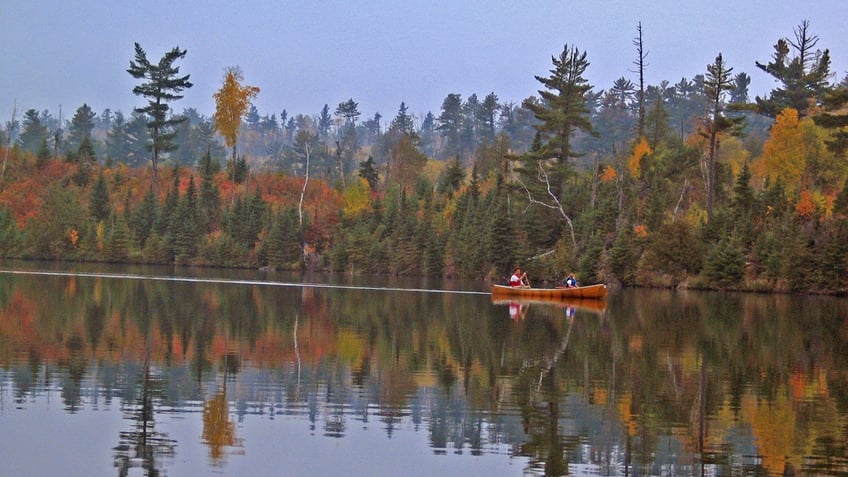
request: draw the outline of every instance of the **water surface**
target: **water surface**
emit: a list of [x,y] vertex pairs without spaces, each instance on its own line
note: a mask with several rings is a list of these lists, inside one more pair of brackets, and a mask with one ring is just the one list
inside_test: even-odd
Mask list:
[[848,301],[836,298],[628,290],[613,293],[605,303],[493,303],[483,283],[278,274],[240,271],[13,263],[0,271],[0,475],[429,475],[832,475],[848,473]]

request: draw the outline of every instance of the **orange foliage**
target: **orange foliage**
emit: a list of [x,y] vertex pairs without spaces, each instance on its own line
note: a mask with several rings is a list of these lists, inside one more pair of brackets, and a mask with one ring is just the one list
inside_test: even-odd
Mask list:
[[639,225],[634,226],[634,231],[635,235],[639,238],[644,239],[648,237],[648,231],[647,227],[643,224],[639,224]]
[[71,244],[71,245],[76,246],[78,242],[79,238],[79,232],[72,228],[68,230],[67,235],[68,239]]
[[803,217],[808,217],[812,215],[815,211],[816,207],[812,194],[807,190],[803,190],[800,195],[800,197],[795,207],[796,213]]
[[627,162],[628,169],[634,178],[639,178],[641,170],[641,160],[648,154],[652,152],[650,147],[644,135],[635,146]]
[[611,166],[607,165],[601,174],[600,179],[602,183],[607,183],[611,182],[615,180],[617,176],[616,170]]

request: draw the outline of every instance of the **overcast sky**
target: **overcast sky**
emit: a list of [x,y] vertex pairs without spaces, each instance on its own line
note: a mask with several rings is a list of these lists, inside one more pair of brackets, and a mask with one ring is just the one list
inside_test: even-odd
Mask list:
[[125,71],[134,55],[133,42],[140,42],[152,63],[176,45],[188,52],[177,64],[195,85],[171,106],[178,112],[189,106],[210,117],[214,111],[213,93],[220,87],[226,66],[240,66],[246,83],[262,89],[254,103],[262,114],[317,114],[326,103],[332,108],[352,97],[365,119],[379,112],[387,121],[395,116],[402,100],[412,113],[439,112],[442,101],[449,93],[484,96],[493,91],[502,102],[519,102],[542,87],[533,75],[546,76],[552,66],[551,60],[567,43],[587,52],[590,65],[585,75],[595,89],[606,89],[620,76],[637,81],[634,71],[636,26],[641,20],[647,57],[646,82],[654,85],[665,79],[672,83],[704,73],[720,51],[729,66],[752,77],[751,93],[764,95],[776,85],[770,77],[755,67],[754,61],[769,62],[778,38],[792,36],[794,27],[809,19],[812,33],[820,37],[818,47],[830,49],[835,80],[843,78],[848,70],[848,0],[809,0],[804,2],[771,0],[656,0],[412,1],[394,0],[329,1],[213,0],[204,1],[0,0],[0,123],[10,120],[15,103],[19,119],[23,110],[33,108],[68,118],[85,102],[98,114],[107,108],[128,113],[145,102],[131,93],[137,82]]

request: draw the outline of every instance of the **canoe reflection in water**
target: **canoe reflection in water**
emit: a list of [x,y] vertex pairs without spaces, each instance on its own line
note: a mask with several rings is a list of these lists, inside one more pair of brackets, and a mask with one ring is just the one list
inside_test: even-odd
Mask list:
[[492,296],[492,304],[497,305],[508,305],[510,317],[514,320],[522,319],[527,316],[527,312],[531,304],[547,306],[561,307],[566,318],[573,318],[577,310],[587,311],[593,313],[600,314],[604,312],[606,308],[606,302],[602,300],[586,299],[521,299],[513,297],[506,299]]

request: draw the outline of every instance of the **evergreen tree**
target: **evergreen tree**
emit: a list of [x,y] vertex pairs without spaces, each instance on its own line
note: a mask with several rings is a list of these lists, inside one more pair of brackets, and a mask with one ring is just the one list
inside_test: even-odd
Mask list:
[[705,259],[703,272],[706,277],[713,285],[723,289],[738,286],[742,281],[744,275],[745,255],[740,245],[733,240],[723,239],[710,249]]
[[115,115],[106,134],[106,155],[107,161],[119,161],[127,163],[130,151],[130,140],[129,136],[128,125],[122,113],[119,110]]
[[51,157],[51,151],[46,138],[44,138],[38,151],[36,158],[36,167],[41,170],[47,163]]
[[276,215],[267,237],[262,246],[262,253],[265,257],[268,265],[275,268],[286,269],[299,268],[303,257],[301,245],[302,237],[298,225],[297,209],[287,208]]
[[439,184],[439,189],[440,193],[445,194],[449,199],[461,187],[465,179],[465,171],[460,162],[459,157],[456,157],[448,163],[443,175]]
[[823,112],[813,117],[815,123],[831,132],[831,137],[826,142],[827,146],[838,158],[845,159],[848,152],[848,75],[845,80],[836,87],[826,92],[822,100]]
[[731,205],[733,222],[735,225],[736,233],[743,245],[750,246],[755,238],[756,233],[753,222],[755,215],[756,199],[753,189],[750,184],[752,175],[746,162],[743,166],[737,178],[734,188],[733,200]]
[[156,228],[158,235],[165,237],[170,226],[171,222],[175,220],[175,214],[179,201],[180,194],[179,189],[180,178],[179,165],[175,165],[173,176],[173,186],[167,193],[163,204],[161,208],[161,213]]
[[19,250],[21,243],[21,234],[13,215],[5,206],[0,206],[0,257],[7,258],[14,256]]
[[434,157],[436,154],[436,119],[432,112],[428,112],[425,116],[418,131],[418,136],[420,139],[420,148],[423,153],[430,157]]
[[169,223],[166,241],[173,256],[178,263],[183,262],[192,258],[197,254],[200,233],[196,221],[196,199],[192,180],[189,185],[189,188],[184,196],[180,198]]
[[370,154],[367,160],[360,163],[358,175],[367,181],[371,190],[376,191],[379,181],[378,173],[375,167],[375,163],[372,156]]
[[480,140],[491,143],[495,140],[496,128],[496,116],[501,107],[498,101],[498,97],[494,92],[490,92],[484,99],[477,111],[477,121],[479,132]]
[[111,207],[109,201],[109,195],[105,178],[102,170],[101,170],[96,181],[95,181],[89,201],[89,213],[93,220],[96,222],[106,221],[111,215]]
[[130,236],[128,226],[124,215],[119,215],[106,244],[106,248],[105,255],[108,260],[121,263],[125,262],[129,259],[130,253]]
[[[794,39],[781,38],[774,46],[773,60],[766,64],[756,62],[757,67],[771,76],[784,86],[771,90],[768,98],[756,97],[758,113],[774,118],[783,110],[788,107],[794,108],[802,118],[808,115],[811,107],[819,103],[827,88],[830,75],[830,59],[829,50],[814,50],[820,38],[809,31],[809,21],[805,20],[794,29]],[[794,56],[789,56],[794,51]]]
[[317,128],[319,137],[322,141],[327,142],[329,138],[329,132],[333,122],[332,117],[329,111],[329,107],[326,103],[322,109],[318,119]]
[[135,111],[148,116],[147,128],[149,129],[151,142],[150,146],[153,177],[153,190],[156,197],[158,189],[158,169],[160,153],[174,150],[174,134],[171,129],[177,124],[186,119],[181,117],[168,117],[170,109],[168,103],[182,98],[181,92],[193,86],[189,79],[190,75],[179,76],[179,67],[174,66],[174,62],[185,57],[187,51],[175,47],[164,55],[157,64],[151,63],[147,58],[146,53],[139,44],[135,43],[135,57],[127,71],[133,78],[142,80],[142,83],[133,88],[133,94],[142,96],[148,100],[147,106],[135,109]]
[[408,135],[417,139],[417,135],[414,129],[413,118],[408,112],[408,108],[404,102],[401,102],[398,113],[394,119],[393,119],[390,127],[400,133]]
[[848,285],[848,217],[840,216],[825,222],[825,234],[819,255],[817,267],[819,271],[821,280],[818,287],[827,290],[845,290]]
[[553,68],[549,77],[535,76],[545,89],[538,91],[542,99],[542,103],[525,102],[525,106],[532,111],[540,123],[535,126],[542,136],[543,144],[540,158],[555,158],[556,166],[552,172],[552,185],[557,199],[561,199],[562,184],[569,167],[569,160],[581,156],[573,147],[573,137],[577,130],[592,134],[594,130],[590,118],[590,111],[588,105],[588,95],[593,88],[583,76],[589,64],[585,53],[576,48],[566,45],[559,57],[552,57]]
[[24,114],[21,132],[16,142],[22,150],[31,152],[35,154],[44,142],[49,138],[50,134],[48,128],[42,121],[42,117],[36,109],[28,109]]
[[514,234],[511,215],[507,206],[505,188],[502,184],[502,179],[499,175],[498,184],[493,201],[493,205],[488,211],[489,216],[486,222],[486,260],[491,263],[496,272],[500,276],[509,274],[516,262]]
[[709,101],[708,116],[705,120],[702,134],[709,139],[709,150],[707,159],[706,174],[707,201],[706,206],[708,222],[712,220],[716,189],[716,164],[720,134],[741,134],[743,117],[729,117],[722,113],[726,107],[724,100],[725,94],[736,88],[731,79],[732,68],[727,67],[720,53],[711,65],[706,66],[708,71],[704,81],[705,93]]
[[86,103],[78,108],[70,122],[68,129],[68,138],[65,144],[68,151],[76,151],[81,145],[85,139],[91,140],[92,131],[95,127],[96,115]]
[[451,93],[444,100],[441,107],[441,113],[437,120],[439,125],[436,128],[445,139],[445,146],[441,151],[441,157],[458,156],[461,152],[462,108],[461,94]]
[[208,151],[202,158],[199,166],[200,170],[201,181],[199,203],[199,219],[198,224],[201,230],[209,233],[218,227],[220,220],[220,207],[221,203],[220,190],[214,182],[214,177],[216,170],[215,164],[212,160],[211,155]]
[[624,285],[633,285],[637,284],[638,253],[635,248],[632,229],[631,227],[622,227],[617,235],[615,240],[609,252],[608,265],[612,276],[617,279]]
[[156,234],[157,225],[160,221],[159,214],[159,206],[151,188],[145,195],[141,203],[132,215],[131,230],[138,242],[140,248],[144,249],[148,239],[151,235]]

